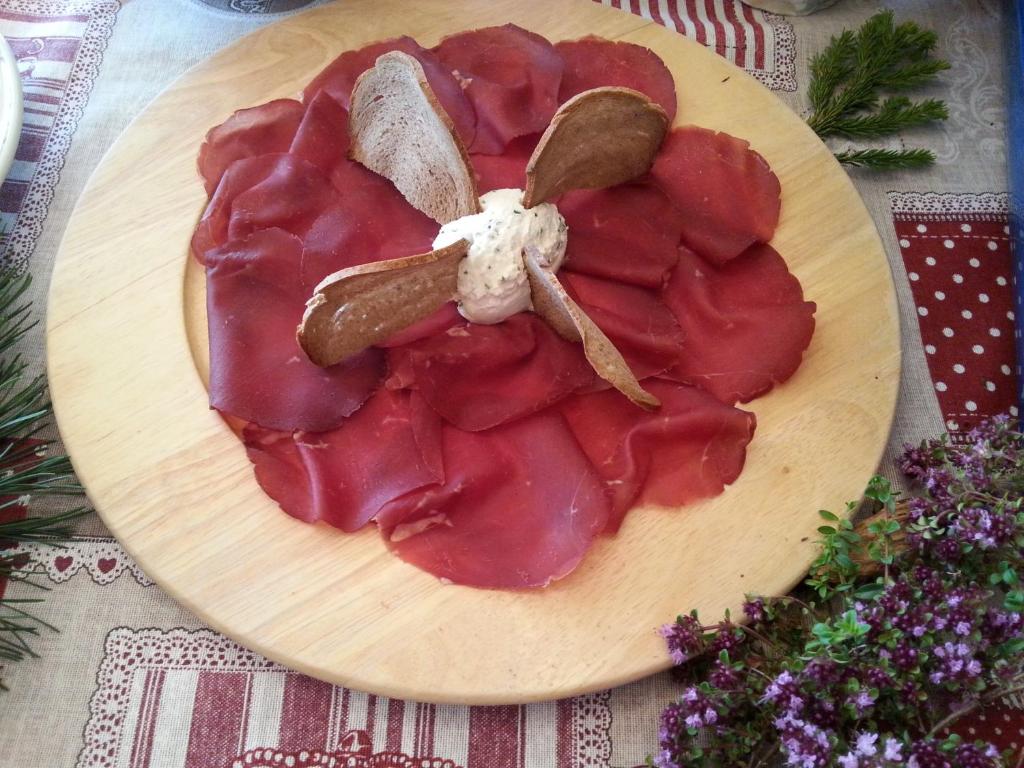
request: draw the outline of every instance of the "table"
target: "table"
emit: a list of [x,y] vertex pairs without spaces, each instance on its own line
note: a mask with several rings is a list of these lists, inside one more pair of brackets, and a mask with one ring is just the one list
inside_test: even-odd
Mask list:
[[[94,518],[83,520],[67,550],[24,549],[44,568],[53,589],[42,614],[62,629],[37,644],[44,658],[17,664],[4,672],[12,691],[0,696],[0,765],[129,766],[325,765],[344,756],[353,765],[515,767],[637,766],[657,745],[657,714],[678,692],[669,674],[570,700],[508,707],[437,706],[386,699],[322,683],[285,670],[207,629],[155,587]],[[882,235],[896,281],[904,332],[903,381],[891,441],[880,471],[898,481],[892,458],[902,445],[948,430],[955,439],[984,416],[1016,410],[1004,137],[1005,118],[999,0],[903,0],[895,11],[939,31],[939,51],[953,66],[932,91],[950,104],[950,120],[939,128],[917,130],[892,141],[931,147],[939,158],[934,168],[914,173],[851,173]],[[35,311],[41,315],[56,247],[82,186],[108,146],[148,101],[185,69],[236,38],[304,4],[297,0],[0,0],[0,27],[19,59],[25,93],[25,125],[15,167],[0,189],[0,220],[8,230],[4,260],[33,272]],[[700,41],[751,72],[796,111],[806,109],[807,57],[843,27],[855,27],[880,7],[870,0],[846,0],[814,16],[788,19],[743,8],[737,0],[604,0],[605,4],[646,16]],[[1024,744],[1024,701],[992,709],[963,727],[1006,746]],[[43,339],[37,327],[22,346],[35,371],[43,369]]]

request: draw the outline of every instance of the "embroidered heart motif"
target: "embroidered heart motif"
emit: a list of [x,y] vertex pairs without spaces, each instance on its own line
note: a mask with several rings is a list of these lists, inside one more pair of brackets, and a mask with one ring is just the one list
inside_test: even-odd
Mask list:
[[64,572],[70,567],[73,562],[73,557],[67,556],[59,556],[55,558],[54,563],[55,568],[60,572]]
[[116,559],[108,558],[102,558],[97,561],[97,566],[100,572],[105,574],[111,571],[117,563]]

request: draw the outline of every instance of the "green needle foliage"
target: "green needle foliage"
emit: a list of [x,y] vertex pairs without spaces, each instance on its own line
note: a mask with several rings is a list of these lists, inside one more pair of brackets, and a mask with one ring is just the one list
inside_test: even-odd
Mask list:
[[[41,495],[78,495],[83,491],[75,479],[67,456],[46,456],[52,441],[37,439],[38,433],[46,427],[52,413],[43,376],[27,377],[28,365],[13,348],[35,324],[30,315],[31,307],[24,297],[31,280],[30,275],[20,275],[8,270],[0,270],[0,519],[8,517],[10,509]],[[41,597],[0,599],[0,666],[38,655],[33,649],[32,640],[44,630],[57,631],[55,627],[34,613],[33,606],[44,601]],[[59,547],[70,531],[69,524],[89,510],[78,508],[68,511],[0,522],[0,547],[23,542],[34,542]],[[18,582],[42,591],[48,588],[34,579],[38,574],[38,567],[4,556],[4,550],[0,548],[0,578]],[[6,689],[1,679],[0,690]]]
[[[937,42],[936,34],[911,22],[895,24],[892,11],[886,10],[868,19],[857,32],[847,30],[832,38],[828,46],[811,59],[811,81],[808,93],[812,111],[807,123],[821,138],[840,136],[852,139],[881,137],[948,118],[948,110],[944,102],[934,99],[914,101],[903,95],[882,95],[911,90],[928,84],[941,72],[949,68],[949,63],[932,55]],[[855,166],[884,170],[924,167],[934,162],[934,153],[920,149],[889,150],[867,149],[836,154],[840,162]]]

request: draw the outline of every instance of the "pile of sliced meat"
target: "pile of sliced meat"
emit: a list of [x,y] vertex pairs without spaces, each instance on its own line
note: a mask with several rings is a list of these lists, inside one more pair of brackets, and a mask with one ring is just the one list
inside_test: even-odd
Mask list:
[[344,267],[429,251],[438,226],[406,202],[390,183],[347,158],[347,106],[356,78],[384,52],[398,49],[416,57],[469,151],[481,191],[525,185],[525,162],[559,104],[586,89],[610,84],[643,91],[675,117],[675,83],[662,61],[645,47],[593,38],[555,44],[514,25],[457,33],[428,50],[406,36],[342,54],[311,82],[299,100],[282,99],[240,111],[209,132],[198,165],[211,199],[193,237],[193,254],[206,267],[211,364],[210,402],[237,427],[262,487],[290,516],[351,531],[375,523],[388,546],[402,559],[449,582],[488,588],[538,588],[573,571],[596,536],[616,531],[631,508],[643,504],[673,507],[718,494],[739,476],[755,427],[755,415],[733,406],[756,398],[794,374],[813,332],[815,308],[770,242],[780,214],[780,185],[767,163],[741,139],[696,127],[672,129],[648,177],[607,190],[570,192],[556,202],[570,227],[567,259],[558,276],[568,292],[611,339],[661,407],[644,411],[596,378],[579,345],[563,340],[533,313],[523,312],[497,325],[467,324],[451,305],[387,341],[332,367],[318,368],[307,359],[294,338],[306,301],[321,278]]

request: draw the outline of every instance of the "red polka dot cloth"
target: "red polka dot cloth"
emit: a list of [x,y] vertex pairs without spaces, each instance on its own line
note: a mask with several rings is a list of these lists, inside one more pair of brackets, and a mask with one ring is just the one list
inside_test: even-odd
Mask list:
[[1006,195],[925,195],[891,194],[895,229],[913,299],[928,367],[946,426],[953,439],[962,438],[982,418],[1005,412],[1017,416],[1014,358],[1015,317],[1011,283],[1012,269]]
[[[913,301],[928,368],[940,410],[952,440],[962,439],[983,418],[1002,413],[1018,416],[1015,359],[1015,322],[1007,196],[994,194],[947,194],[889,193],[895,230]],[[961,719],[953,729],[966,740],[984,739],[1003,749],[1019,749],[1024,743],[1024,701],[1017,695]]]

